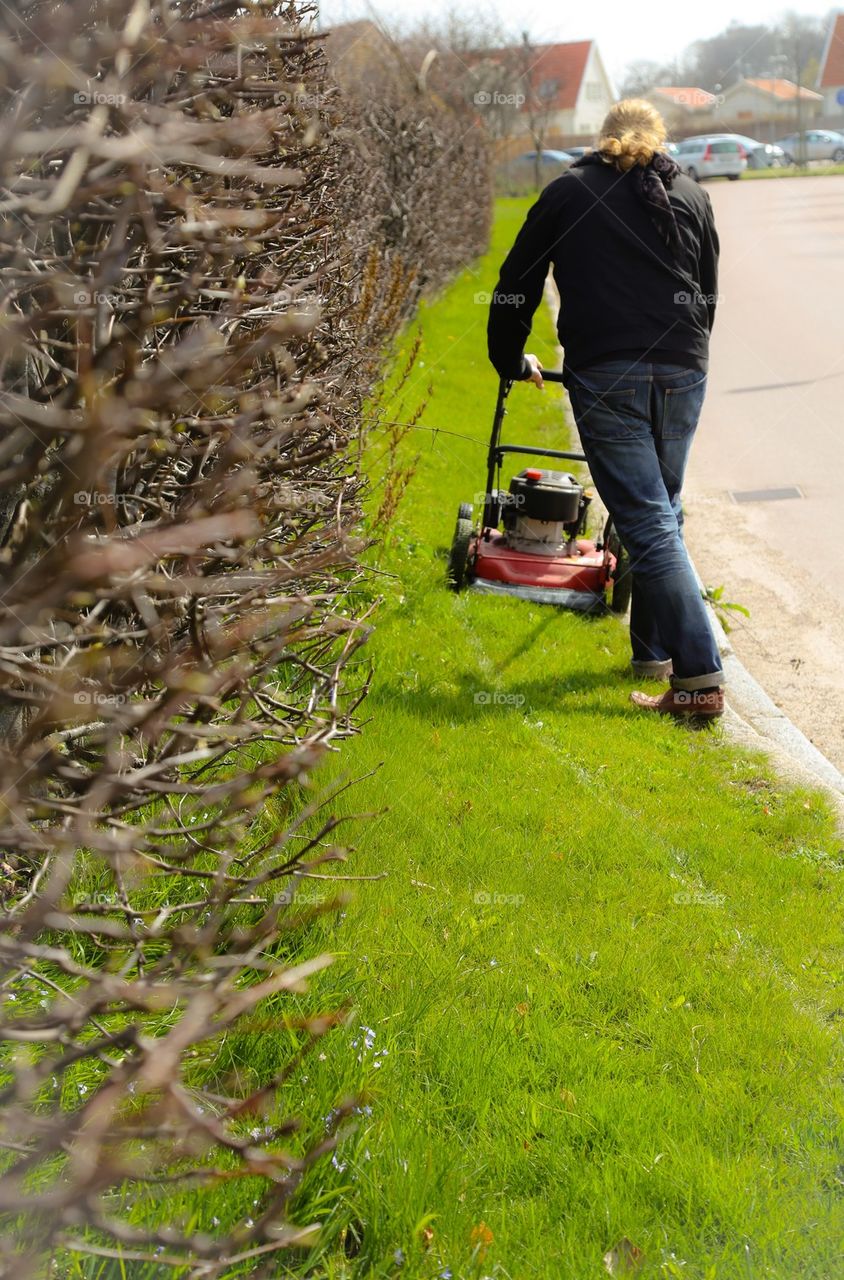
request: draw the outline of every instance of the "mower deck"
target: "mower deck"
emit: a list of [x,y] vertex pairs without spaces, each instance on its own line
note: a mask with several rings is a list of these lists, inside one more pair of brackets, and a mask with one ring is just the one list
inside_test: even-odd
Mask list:
[[550,603],[585,612],[597,611],[604,608],[607,583],[614,565],[590,539],[577,539],[577,555],[567,556],[546,556],[515,550],[508,546],[505,536],[496,530],[490,529],[470,547],[474,562],[470,585],[472,589],[497,594],[508,594],[542,603]]
[[512,596],[540,604],[554,605],[572,611],[586,613],[605,613],[608,608],[605,597],[588,591],[563,588],[544,588],[515,583],[496,582],[479,578],[469,582],[469,590],[488,594]]

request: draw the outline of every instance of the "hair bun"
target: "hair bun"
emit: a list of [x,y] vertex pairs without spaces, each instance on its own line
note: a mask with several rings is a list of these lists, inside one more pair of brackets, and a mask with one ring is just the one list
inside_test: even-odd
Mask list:
[[625,99],[612,107],[603,124],[597,148],[604,156],[613,161],[621,171],[625,172],[637,165],[644,167],[650,163],[657,152],[663,149],[667,133],[664,121],[656,108],[645,99]]

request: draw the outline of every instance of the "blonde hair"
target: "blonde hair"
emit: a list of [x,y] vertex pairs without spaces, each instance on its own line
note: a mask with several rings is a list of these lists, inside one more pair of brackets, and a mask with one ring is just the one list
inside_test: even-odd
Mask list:
[[664,150],[667,134],[666,126],[660,112],[647,99],[629,98],[616,103],[610,110],[603,123],[596,148],[607,161],[615,164],[621,171],[626,172],[636,165],[645,166],[650,163],[656,153]]

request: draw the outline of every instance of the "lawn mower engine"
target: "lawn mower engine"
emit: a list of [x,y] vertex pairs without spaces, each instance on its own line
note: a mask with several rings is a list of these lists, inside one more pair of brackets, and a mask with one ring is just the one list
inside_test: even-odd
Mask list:
[[475,560],[469,577],[472,589],[499,594],[508,594],[586,612],[602,609],[614,561],[605,548],[583,536],[591,497],[572,473],[528,467],[511,478],[508,492],[492,491],[485,502],[483,527],[470,548]]
[[501,516],[506,544],[515,550],[545,556],[576,555],[576,538],[584,530],[590,498],[574,476],[565,472],[527,468],[512,478],[508,493],[500,495]]

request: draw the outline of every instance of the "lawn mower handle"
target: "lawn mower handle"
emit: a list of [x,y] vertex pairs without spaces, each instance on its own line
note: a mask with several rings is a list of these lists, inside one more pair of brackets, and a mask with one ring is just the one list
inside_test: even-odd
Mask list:
[[586,462],[586,456],[582,453],[541,448],[530,446],[497,444],[496,454],[501,455],[513,453],[581,462]]
[[[505,445],[500,443],[501,430],[506,412],[506,401],[514,383],[511,379],[500,378],[487,462],[487,493],[491,492],[494,484],[496,470],[501,464],[506,453],[519,453],[533,456],[580,462],[587,462],[583,453],[540,448],[531,446]],[[562,383],[564,375],[560,372],[543,370],[542,375],[545,380]]]
[[[498,459],[505,453],[521,453],[586,463],[586,459],[584,453],[519,446],[510,446],[497,443],[499,433],[496,433],[496,447],[495,451]],[[542,369],[541,374],[544,381],[563,384],[565,375],[559,371]],[[503,402],[513,385],[502,378],[500,386],[501,404],[503,409]],[[529,382],[523,379],[519,381]]]
[[[543,380],[549,382],[562,384],[564,381],[564,374],[560,371],[541,369],[539,371]],[[526,378],[515,380],[501,378],[500,383],[500,388],[505,398],[510,392],[517,381],[528,385],[532,379]]]

